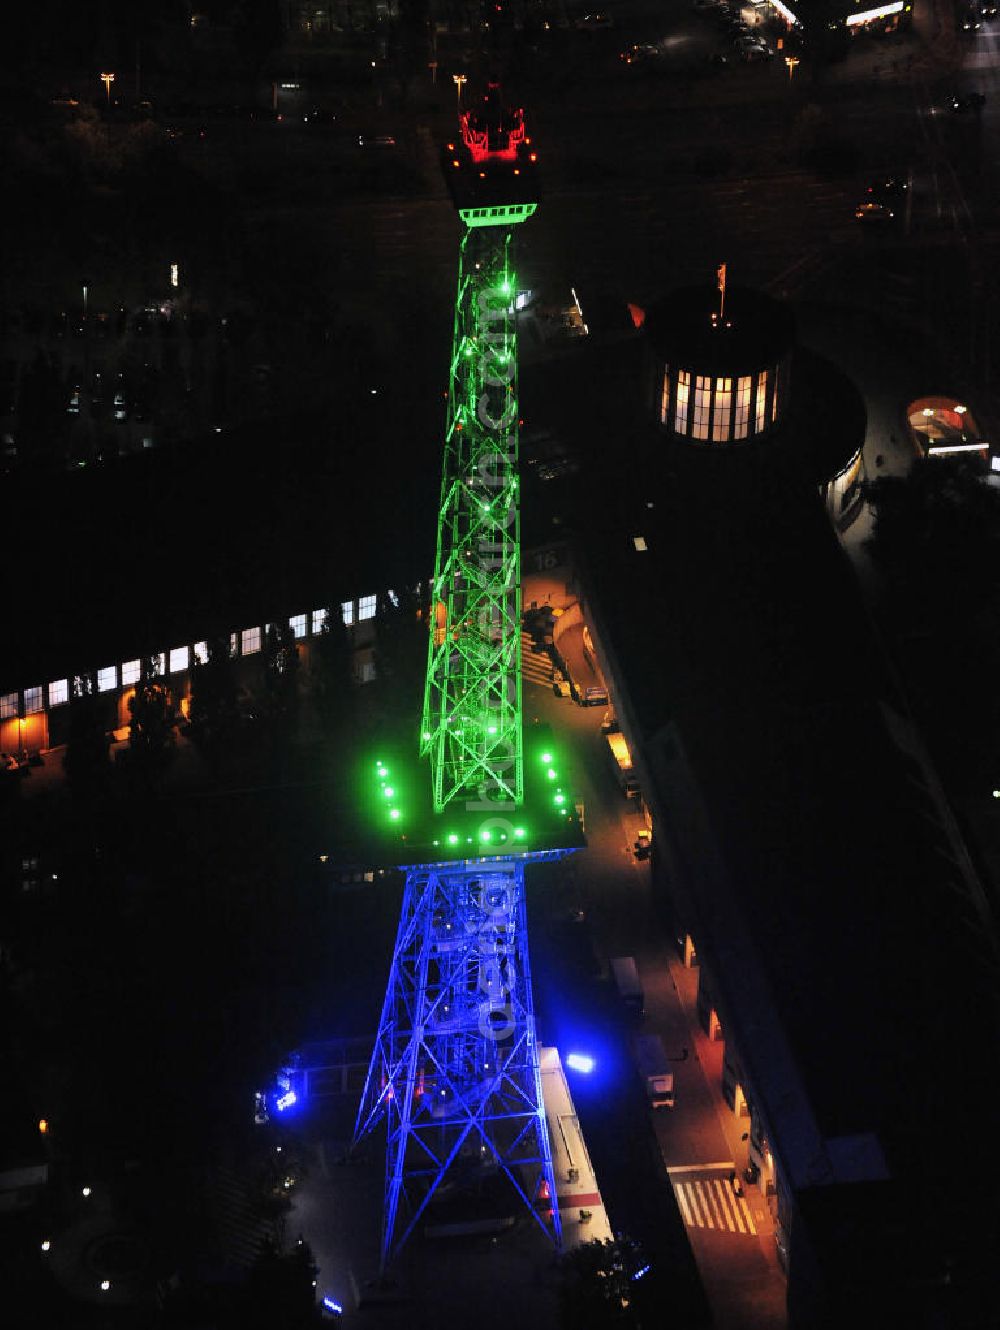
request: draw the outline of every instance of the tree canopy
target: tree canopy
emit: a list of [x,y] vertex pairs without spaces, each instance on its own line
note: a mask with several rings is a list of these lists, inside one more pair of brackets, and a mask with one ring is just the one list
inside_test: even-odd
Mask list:
[[561,1294],[562,1324],[569,1330],[610,1330],[615,1327],[643,1330],[644,1324],[652,1327],[652,1321],[644,1321],[642,1312],[650,1269],[638,1243],[623,1234],[612,1239],[596,1240],[579,1245],[563,1258]]

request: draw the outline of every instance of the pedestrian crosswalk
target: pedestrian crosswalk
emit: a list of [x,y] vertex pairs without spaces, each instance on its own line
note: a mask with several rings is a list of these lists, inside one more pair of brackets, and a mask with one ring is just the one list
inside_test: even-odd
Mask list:
[[671,1179],[679,1208],[687,1227],[734,1232],[756,1236],[757,1231],[746,1197],[735,1193],[727,1175],[701,1178]]
[[547,653],[534,652],[534,640],[529,632],[521,630],[522,678],[524,682],[531,683],[550,688],[553,681],[553,662]]

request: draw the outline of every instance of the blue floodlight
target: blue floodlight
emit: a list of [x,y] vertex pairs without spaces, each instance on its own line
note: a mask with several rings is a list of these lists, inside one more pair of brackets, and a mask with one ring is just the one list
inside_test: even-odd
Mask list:
[[641,1279],[651,1268],[650,1264],[646,1264],[637,1271],[632,1277],[633,1281]]
[[337,1316],[341,1316],[343,1312],[342,1306],[329,1296],[324,1296],[322,1300],[322,1305],[325,1310]]
[[594,1058],[588,1055],[576,1053],[571,1053],[565,1058],[566,1065],[569,1069],[583,1073],[588,1074],[593,1070],[595,1063]]
[[276,1099],[276,1107],[279,1112],[283,1112],[292,1105],[297,1102],[297,1096],[294,1090],[290,1089],[288,1091]]

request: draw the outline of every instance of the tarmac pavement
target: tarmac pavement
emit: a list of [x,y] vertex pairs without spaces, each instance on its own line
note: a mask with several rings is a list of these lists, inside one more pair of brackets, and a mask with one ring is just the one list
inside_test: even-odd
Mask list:
[[[721,1096],[722,1041],[711,1041],[702,1029],[696,1012],[697,970],[686,969],[660,918],[653,895],[649,863],[636,861],[631,845],[644,821],[637,806],[620,796],[599,729],[603,708],[583,708],[528,683],[525,689],[525,711],[552,725],[564,743],[575,794],[585,805],[587,848],[571,859],[573,881],[601,958],[630,953],[636,957],[646,994],[646,1013],[641,1029],[659,1034],[675,1066],[676,1106],[653,1113],[654,1133],[674,1191],[718,1330],[776,1330],[785,1324],[785,1281],[777,1259],[773,1228],[766,1201],[758,1188],[742,1184],[743,1197],[735,1195],[728,1179],[731,1171],[740,1176],[747,1160],[748,1117],[737,1118]],[[573,600],[563,588],[549,585],[547,602],[564,607]],[[525,600],[537,599],[542,588],[525,579]]]

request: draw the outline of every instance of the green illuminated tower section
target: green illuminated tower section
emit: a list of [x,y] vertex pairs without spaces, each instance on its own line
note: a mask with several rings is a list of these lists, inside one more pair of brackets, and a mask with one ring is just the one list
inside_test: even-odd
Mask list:
[[514,227],[535,213],[534,164],[521,110],[505,110],[493,84],[480,104],[460,117],[462,145],[449,144],[444,166],[464,228],[461,241],[420,748],[430,767],[415,774],[407,755],[381,750],[369,768],[379,787],[373,801],[392,861],[406,870],[406,882],[385,1000],[355,1127],[354,1146],[385,1125],[386,1165],[382,1242],[382,1271],[414,1234],[464,1205],[502,1225],[523,1205],[558,1250],[562,1231],[542,1087],[529,961],[524,876],[528,863],[558,859],[581,844],[580,830],[551,739],[538,725],[531,726],[525,759],[521,702],[516,279],[512,265]]
[[513,227],[535,212],[535,203],[510,203],[502,206],[459,208],[466,230],[461,240],[444,457],[420,750],[431,759],[433,810],[440,812],[456,802],[482,812],[514,811],[525,799],[521,704],[517,340],[515,303],[517,284],[512,265]]

